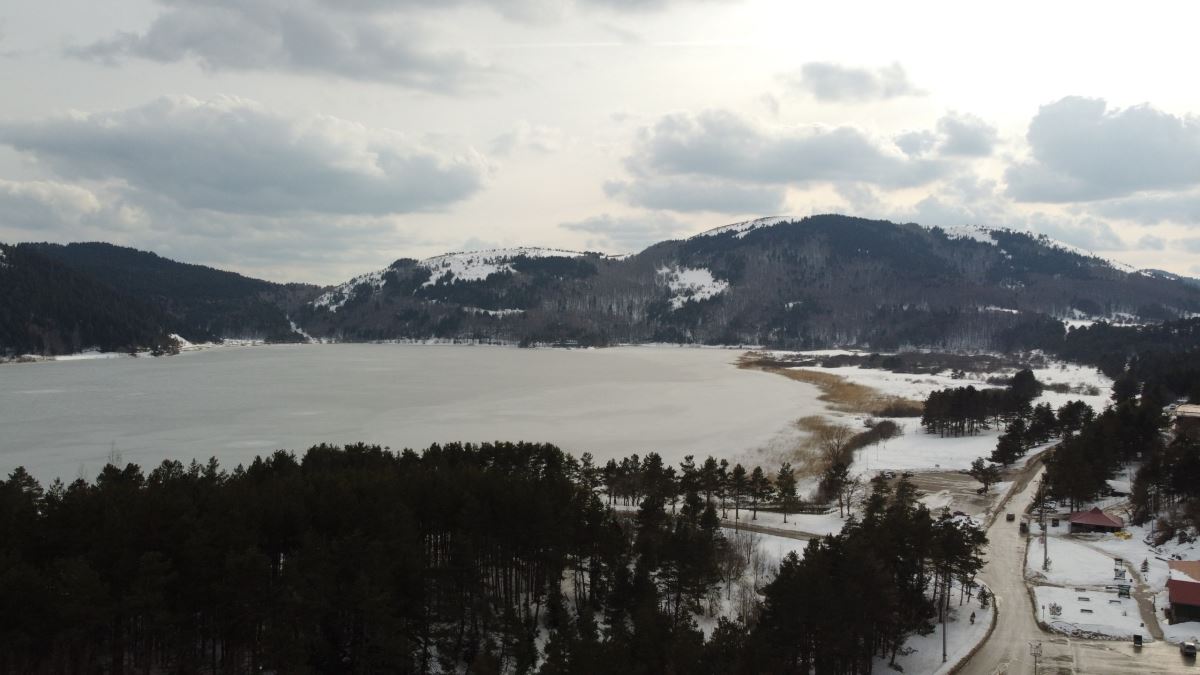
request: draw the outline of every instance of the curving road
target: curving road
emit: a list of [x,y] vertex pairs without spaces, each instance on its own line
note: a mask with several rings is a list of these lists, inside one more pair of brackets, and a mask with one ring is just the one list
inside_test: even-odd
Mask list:
[[[1095,675],[1115,674],[1144,675],[1163,673],[1200,673],[1195,659],[1183,660],[1175,646],[1161,641],[1149,644],[1136,652],[1130,642],[1082,640],[1042,631],[1035,620],[1033,603],[1024,580],[1026,538],[1019,534],[1018,522],[1008,522],[997,516],[988,530],[988,560],[979,577],[993,592],[999,613],[994,631],[975,655],[957,672],[966,675],[1034,674],[1034,660],[1030,653],[1030,643],[1042,643],[1042,655],[1036,673]],[[1004,512],[1022,514],[1033,501],[1042,469],[1038,469],[1023,486],[1018,482]]]

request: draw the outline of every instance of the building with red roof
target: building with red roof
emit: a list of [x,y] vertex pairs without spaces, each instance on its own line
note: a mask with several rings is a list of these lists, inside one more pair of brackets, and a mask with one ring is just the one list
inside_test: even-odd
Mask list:
[[1189,621],[1200,621],[1200,561],[1169,561],[1170,575],[1167,585],[1169,595],[1171,624]]
[[1096,506],[1089,511],[1084,511],[1072,513],[1069,518],[1071,533],[1086,532],[1114,532],[1123,529],[1124,525],[1122,518],[1108,515]]

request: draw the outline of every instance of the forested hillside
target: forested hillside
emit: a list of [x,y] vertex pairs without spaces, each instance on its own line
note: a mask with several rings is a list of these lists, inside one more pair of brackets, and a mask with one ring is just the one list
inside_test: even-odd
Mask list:
[[170,319],[155,308],[116,292],[106,285],[61,263],[46,257],[30,247],[0,245],[0,356],[29,353],[44,354],[70,353],[94,347],[107,351],[124,351],[137,348],[169,348]]
[[[843,347],[890,351],[906,348],[1009,351],[1058,348],[1066,336],[1063,319],[1155,324],[1200,313],[1200,287],[1191,279],[1156,271],[1132,271],[1036,235],[1003,229],[943,229],[825,214],[801,219],[766,219],[724,227],[683,240],[662,242],[626,258],[534,247],[453,253],[422,260],[406,258],[332,288],[275,284],[201,266],[178,263],[150,253],[105,244],[27,245],[135,302],[158,310],[170,330],[194,342],[237,337],[289,342],[305,339],[299,331],[321,339],[351,341],[426,339],[501,341],[523,344],[603,345],[650,342],[760,345],[793,349]],[[32,316],[60,310],[22,302]],[[52,354],[59,343],[46,343]]]
[[1131,271],[1025,232],[978,229],[955,231],[829,215],[796,220],[772,219],[727,227],[680,241],[662,242],[628,258],[614,259],[595,254],[541,253],[535,260],[518,250],[477,260],[471,276],[435,275],[429,261],[399,260],[388,269],[352,280],[337,290],[339,302],[316,302],[299,315],[309,333],[340,339],[441,338],[495,339],[535,343],[577,342],[584,344],[655,341],[766,345],[789,348],[848,346],[890,350],[907,346],[1008,350],[1035,348],[1063,338],[1062,318],[1161,321],[1200,311],[1200,290],[1180,278]]
[[301,285],[281,285],[203,266],[176,262],[149,252],[102,243],[76,243],[67,245],[47,244],[30,244],[38,251],[100,281],[120,293],[157,308],[173,320],[172,330],[193,342],[212,341],[224,338],[253,338],[274,341],[297,341],[298,335],[290,328],[287,313],[315,294],[316,287]]

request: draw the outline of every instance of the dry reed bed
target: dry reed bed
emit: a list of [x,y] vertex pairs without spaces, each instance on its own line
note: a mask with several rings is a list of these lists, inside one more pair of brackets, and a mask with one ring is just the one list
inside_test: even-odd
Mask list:
[[827,403],[836,411],[857,414],[864,414],[881,417],[919,417],[923,411],[923,403],[912,399],[884,394],[873,388],[852,382],[840,375],[807,369],[786,367],[783,362],[761,353],[749,352],[739,358],[738,363],[739,368],[760,370],[817,386],[822,392],[818,399]]

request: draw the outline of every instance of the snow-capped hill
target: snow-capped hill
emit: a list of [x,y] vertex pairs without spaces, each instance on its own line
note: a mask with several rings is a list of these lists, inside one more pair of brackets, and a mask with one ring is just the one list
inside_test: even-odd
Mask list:
[[657,270],[660,282],[668,286],[671,292],[670,303],[672,310],[681,309],[687,302],[708,300],[726,291],[729,286],[728,282],[715,278],[710,270],[702,268],[689,268],[677,266],[664,267]]
[[385,275],[390,268],[386,268],[357,276],[318,297],[310,303],[315,308],[327,308],[332,312],[336,312],[343,307],[348,300],[362,287],[369,287],[373,291],[380,289],[385,282]]
[[573,258],[585,255],[581,252],[557,249],[534,247],[513,248],[449,253],[419,261],[418,265],[431,271],[431,275],[424,285],[435,285],[450,275],[450,282],[459,281],[477,281],[484,280],[496,273],[514,271],[510,261],[522,257],[534,258],[565,257]]
[[732,232],[736,238],[743,238],[753,230],[770,227],[799,220],[799,218],[788,216],[772,216],[722,226],[694,235],[692,239],[700,237],[717,236]]
[[1176,274],[1167,271],[1156,269],[1141,269],[1136,272],[1142,276],[1154,279],[1183,283],[1195,287],[1200,287],[1200,279]]
[[998,245],[990,229],[979,226],[967,225],[955,226],[940,227],[950,239],[968,239],[992,245]]

